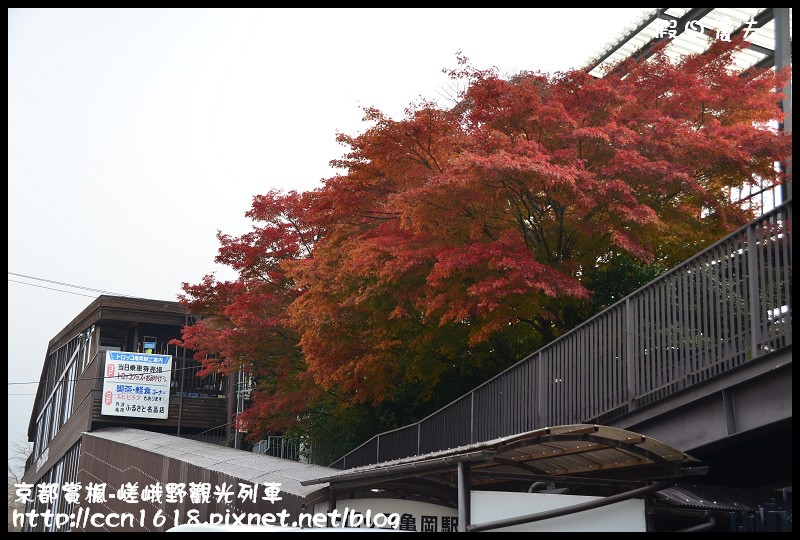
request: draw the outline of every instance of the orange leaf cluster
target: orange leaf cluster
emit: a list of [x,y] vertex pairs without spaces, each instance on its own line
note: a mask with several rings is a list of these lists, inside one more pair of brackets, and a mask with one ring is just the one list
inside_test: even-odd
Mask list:
[[758,70],[744,75],[730,70],[732,56],[743,43],[716,44],[709,53],[673,63],[662,51],[648,61],[628,66],[623,77],[595,78],[580,70],[554,74],[522,73],[507,81],[490,70],[474,70],[459,56],[459,68],[450,73],[466,86],[456,106],[445,108],[426,101],[410,106],[402,119],[392,120],[372,108],[365,111],[370,127],[361,135],[337,137],[349,150],[331,164],[346,171],[327,180],[321,188],[304,194],[272,192],[255,198],[249,216],[256,224],[251,232],[236,238],[221,234],[218,262],[232,266],[241,276],[235,283],[215,283],[211,277],[196,286],[185,285],[185,304],[207,318],[185,332],[184,341],[211,365],[247,366],[268,382],[259,393],[258,411],[250,414],[264,426],[286,428],[292,421],[276,410],[289,410],[293,419],[302,417],[303,399],[335,395],[339,407],[399,402],[417,412],[465,391],[464,385],[488,376],[562,332],[575,322],[564,306],[586,305],[593,293],[592,273],[615,258],[626,257],[641,263],[675,264],[753,217],[753,211],[730,199],[731,190],[749,183],[776,185],[783,181],[774,164],[791,156],[791,138],[769,126],[781,116],[776,89],[788,75]]

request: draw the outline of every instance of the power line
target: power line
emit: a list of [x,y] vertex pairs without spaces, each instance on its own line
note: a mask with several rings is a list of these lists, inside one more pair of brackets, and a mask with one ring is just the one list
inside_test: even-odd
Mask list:
[[94,298],[94,296],[66,290],[53,288],[35,284],[31,283],[27,283],[25,282],[8,279],[9,282],[12,282],[45,289],[77,295],[87,297]]
[[[8,272],[9,275],[25,278],[68,287],[104,294],[134,298],[134,296],[130,295],[112,292],[79,285],[56,281],[12,272]],[[9,279],[12,282],[49,289],[48,287],[44,287],[39,285],[22,282]],[[50,289],[62,292],[67,292],[73,294],[80,294],[74,292],[56,289]],[[85,297],[90,295],[81,295]]]

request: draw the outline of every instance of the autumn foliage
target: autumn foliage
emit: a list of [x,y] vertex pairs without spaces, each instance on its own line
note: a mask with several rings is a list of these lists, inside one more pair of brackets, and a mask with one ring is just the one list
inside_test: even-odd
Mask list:
[[[416,420],[506,367],[653,277],[655,272],[681,261],[755,217],[752,209],[732,200],[731,191],[748,183],[769,186],[784,181],[774,165],[790,156],[791,140],[770,123],[781,117],[776,89],[783,80],[770,71],[732,72],[731,59],[740,43],[717,42],[708,53],[672,63],[663,52],[619,71],[627,75],[595,78],[580,70],[553,74],[522,73],[505,80],[493,70],[474,70],[462,56],[450,74],[465,90],[448,107],[425,101],[411,105],[402,119],[391,119],[374,109],[365,109],[366,130],[360,135],[337,137],[348,151],[331,165],[344,172],[328,179],[319,189],[304,193],[273,191],[252,201],[253,231],[236,238],[221,234],[218,261],[238,271],[237,281],[217,282],[211,275],[197,285],[185,284],[182,300],[203,321],[185,330],[184,341],[210,369],[230,373],[244,365],[256,375],[259,389],[247,418],[255,436],[264,431],[299,430],[335,455],[371,434]],[[610,280],[626,267],[625,279]]]

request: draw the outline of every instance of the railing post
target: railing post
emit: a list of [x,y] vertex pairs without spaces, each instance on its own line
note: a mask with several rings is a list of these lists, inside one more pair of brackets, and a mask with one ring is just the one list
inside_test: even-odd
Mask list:
[[634,323],[633,306],[631,302],[631,297],[627,297],[625,301],[625,324],[626,350],[627,392],[627,399],[630,411],[636,408],[635,400],[636,394],[636,369],[635,360],[634,337],[635,333],[634,328]]
[[788,309],[788,313],[784,320],[784,342],[787,346],[792,344],[792,327],[791,310],[792,306],[791,291],[791,265],[792,257],[791,253],[792,217],[792,205],[790,200],[789,203],[781,212],[777,217],[782,220],[784,237],[782,243],[784,261],[789,261],[783,263],[784,287],[784,299]]
[[756,225],[752,225],[747,228],[747,254],[749,297],[750,325],[751,339],[751,349],[752,359],[755,359],[759,354],[759,349],[758,345],[760,337],[760,318],[759,314],[760,310],[758,278],[757,242],[756,238],[755,229]]
[[538,429],[547,426],[548,420],[545,414],[546,408],[546,378],[544,364],[542,358],[541,349],[537,354],[536,381],[537,400],[536,417],[536,421],[535,428]]
[[471,390],[470,395],[470,443],[476,442],[474,436],[474,402],[475,392]]

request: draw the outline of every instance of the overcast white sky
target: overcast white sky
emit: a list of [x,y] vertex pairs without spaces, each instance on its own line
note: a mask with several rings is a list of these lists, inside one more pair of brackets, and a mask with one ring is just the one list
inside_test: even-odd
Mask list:
[[459,49],[479,69],[497,67],[503,75],[524,70],[558,71],[580,66],[648,8],[403,9],[8,9],[8,444],[25,440],[36,387],[39,378],[49,341],[97,296],[97,292],[60,285],[55,282],[152,299],[176,300],[182,282],[196,283],[208,272],[227,273],[212,263],[218,248],[216,231],[239,235],[251,227],[244,217],[253,196],[274,189],[309,191],[336,172],[327,165],[345,150],[334,141],[337,131],[353,135],[364,130],[361,106],[375,106],[395,119],[418,97],[441,100],[450,86],[442,68],[454,68]]

